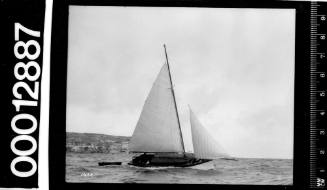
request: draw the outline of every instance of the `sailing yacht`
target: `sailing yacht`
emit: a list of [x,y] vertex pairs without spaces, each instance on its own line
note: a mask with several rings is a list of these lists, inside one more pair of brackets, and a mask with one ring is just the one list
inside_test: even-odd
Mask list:
[[141,153],[131,159],[133,160],[127,164],[142,167],[163,166],[187,167],[204,163],[216,158],[229,157],[224,150],[203,126],[190,107],[190,120],[194,153],[187,153],[185,150],[181,128],[173,86],[166,48],[164,44],[166,62],[162,67],[155,81],[145,102],[131,139],[129,146],[129,151],[133,153]]

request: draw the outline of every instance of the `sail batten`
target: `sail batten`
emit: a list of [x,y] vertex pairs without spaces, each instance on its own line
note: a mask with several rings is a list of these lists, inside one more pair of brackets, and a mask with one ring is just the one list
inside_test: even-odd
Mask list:
[[182,139],[180,135],[179,123],[177,115],[177,111],[175,106],[174,97],[172,93],[172,88],[169,74],[168,65],[164,64],[161,69],[156,79],[144,104],[140,117],[138,121],[135,129],[132,136],[130,144],[130,152],[184,152],[184,149]]
[[191,109],[190,107],[190,119],[192,136],[192,140],[193,144],[194,154],[196,158],[209,159],[213,159],[225,157],[229,157],[229,156],[226,152],[210,134],[202,125],[196,116]]

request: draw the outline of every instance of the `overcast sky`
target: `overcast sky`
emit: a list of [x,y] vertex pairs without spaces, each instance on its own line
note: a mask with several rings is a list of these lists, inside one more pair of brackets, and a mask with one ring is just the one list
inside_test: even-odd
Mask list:
[[240,157],[293,158],[293,108],[295,40],[295,10],[287,9],[222,9],[200,8],[169,8],[70,6],[69,19],[67,111],[67,132],[84,132],[131,136],[138,120],[145,100],[157,75],[165,61],[163,43],[167,45],[168,54],[186,150],[192,151],[191,134],[188,106],[190,104],[194,112],[205,127],[230,155]]

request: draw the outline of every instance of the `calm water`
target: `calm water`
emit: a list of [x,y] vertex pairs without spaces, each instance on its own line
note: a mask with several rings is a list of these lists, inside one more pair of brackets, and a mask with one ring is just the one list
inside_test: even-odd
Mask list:
[[[293,180],[293,160],[283,159],[248,159],[242,158],[237,161],[229,160],[216,160],[189,168],[160,167],[156,168],[140,168],[125,164],[131,160],[132,155],[126,153],[110,154],[105,154],[93,153],[89,154],[83,153],[67,153],[66,160],[66,182],[119,183],[186,183],[209,184],[257,184],[280,185],[291,185]],[[103,161],[122,161],[124,165],[114,166],[98,166],[98,163]]]

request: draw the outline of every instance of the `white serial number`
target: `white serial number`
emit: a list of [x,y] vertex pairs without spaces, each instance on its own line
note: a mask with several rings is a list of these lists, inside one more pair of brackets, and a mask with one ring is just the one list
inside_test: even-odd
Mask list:
[[[34,31],[25,27],[19,23],[15,23],[14,28],[15,34],[14,34],[16,42],[14,46],[14,54],[18,61],[14,67],[14,76],[18,80],[13,86],[12,91],[13,95],[16,99],[12,99],[12,103],[17,113],[11,120],[11,128],[17,135],[11,141],[10,147],[12,151],[17,157],[12,160],[10,167],[13,174],[19,177],[30,177],[37,171],[37,164],[35,160],[30,157],[37,149],[37,142],[31,134],[36,130],[38,125],[37,120],[32,114],[26,113],[19,113],[23,107],[28,107],[32,108],[38,105],[39,85],[38,79],[39,79],[41,73],[41,69],[38,63],[34,60],[38,58],[41,52],[41,48],[39,43],[37,40],[40,36],[40,31]],[[18,142],[28,141],[32,146],[25,150],[21,150],[16,146]],[[24,164],[29,163],[32,167],[27,171],[19,171],[15,166],[19,163]],[[21,41],[20,34],[23,33],[27,34],[29,38],[34,37],[35,39],[26,41],[28,42]],[[23,126],[19,126],[19,121],[25,121]],[[31,47],[35,50],[31,54]]]

